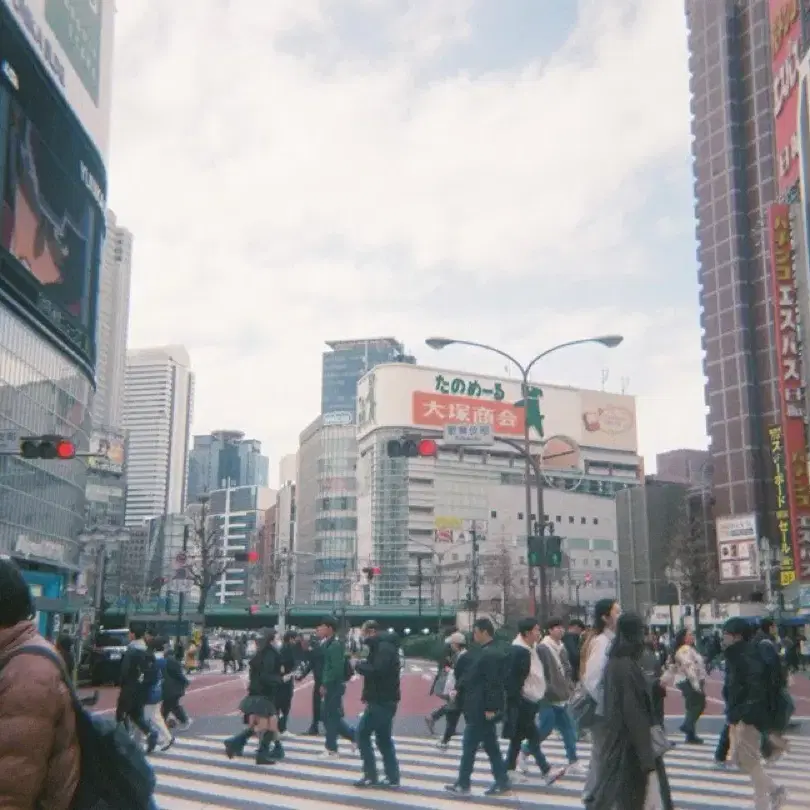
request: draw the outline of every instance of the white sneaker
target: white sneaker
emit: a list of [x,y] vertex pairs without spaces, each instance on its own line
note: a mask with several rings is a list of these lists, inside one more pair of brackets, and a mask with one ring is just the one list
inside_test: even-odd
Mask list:
[[576,761],[569,764],[565,770],[567,775],[580,776],[587,776],[588,770],[580,761]]
[[516,770],[517,771],[509,771],[508,773],[509,779],[512,784],[524,784],[528,781],[528,777],[526,774]]
[[338,751],[332,751],[326,750],[322,752],[321,757],[325,759],[338,759],[340,755]]
[[531,759],[530,755],[522,751],[520,752],[518,764],[518,769],[522,774],[527,775],[529,774],[531,763]]
[[546,785],[548,786],[552,785],[565,774],[566,770],[565,768],[556,768],[552,767],[547,773],[543,775],[543,779]]
[[179,730],[182,731],[188,731],[193,723],[193,719],[188,717],[187,721],[179,726]]
[[441,750],[446,751],[449,747],[449,743],[447,743],[442,740],[441,740],[437,742],[436,747]]

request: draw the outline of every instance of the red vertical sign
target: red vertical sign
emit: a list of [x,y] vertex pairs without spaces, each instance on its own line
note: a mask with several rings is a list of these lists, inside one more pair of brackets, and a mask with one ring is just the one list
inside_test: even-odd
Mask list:
[[[804,417],[805,405],[795,271],[789,206],[780,204],[769,207],[769,219],[775,335],[775,345],[779,369],[779,385],[782,417],[784,465],[785,469],[793,555],[796,576],[802,581],[810,581],[810,485]],[[783,573],[783,584],[791,584],[784,581],[787,577]]]

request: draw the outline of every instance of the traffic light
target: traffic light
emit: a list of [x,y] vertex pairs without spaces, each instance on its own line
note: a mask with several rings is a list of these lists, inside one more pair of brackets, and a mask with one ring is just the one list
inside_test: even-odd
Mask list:
[[560,568],[562,565],[562,538],[558,536],[550,536],[545,538],[546,542],[546,566],[553,568]]
[[76,448],[73,442],[60,436],[54,435],[24,438],[20,443],[20,454],[25,459],[68,460],[75,458],[76,454]]
[[544,550],[543,536],[532,535],[528,537],[527,550],[527,562],[530,567],[538,567],[542,565]]
[[233,557],[235,562],[244,562],[253,564],[259,562],[259,553],[255,549],[250,551],[235,551]]
[[391,458],[405,458],[436,457],[438,453],[438,445],[435,440],[426,438],[421,439],[407,438],[402,438],[389,441],[387,444],[387,455]]
[[259,606],[257,605],[250,605],[247,609],[247,610],[250,615],[254,615],[258,614],[259,610]]
[[378,567],[364,567],[362,570],[365,575],[370,582],[373,578],[381,573],[381,569]]

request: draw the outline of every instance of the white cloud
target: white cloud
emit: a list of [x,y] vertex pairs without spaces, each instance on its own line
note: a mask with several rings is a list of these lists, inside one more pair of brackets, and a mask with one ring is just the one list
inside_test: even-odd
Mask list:
[[[525,356],[548,342],[607,331],[624,331],[627,345],[610,355],[614,376],[627,376],[662,415],[658,428],[642,413],[643,450],[649,453],[700,440],[704,428],[700,397],[681,405],[679,391],[699,391],[701,382],[694,309],[667,317],[679,341],[665,340],[655,355],[660,306],[639,303],[658,294],[655,272],[669,224],[689,215],[690,200],[641,227],[650,196],[683,174],[689,144],[684,22],[678,3],[583,2],[579,27],[556,54],[538,54],[536,62],[482,75],[472,63],[442,75],[434,65],[450,43],[473,45],[488,34],[470,25],[471,0],[432,2],[305,0],[200,0],[191,6],[158,1],[119,5],[110,202],[136,238],[130,335],[133,346],[183,341],[191,352],[198,377],[196,430],[235,426],[263,439],[274,458],[290,451],[319,406],[320,354],[325,339],[390,333],[407,340],[426,363],[437,360],[416,344],[433,332],[500,342]],[[388,50],[370,59],[347,42],[334,22],[336,10],[371,15]],[[549,373],[572,383],[598,384],[603,356],[577,349],[580,366],[549,366]],[[608,280],[616,282],[608,300],[594,303],[580,296]],[[488,360],[467,354],[457,360],[481,371]],[[465,305],[452,308],[453,288]]]

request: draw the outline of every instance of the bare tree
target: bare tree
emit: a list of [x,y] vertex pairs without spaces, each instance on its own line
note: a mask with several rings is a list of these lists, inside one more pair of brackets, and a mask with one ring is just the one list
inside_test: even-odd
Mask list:
[[224,550],[223,536],[220,529],[212,525],[208,508],[208,499],[200,497],[200,510],[194,512],[190,529],[187,571],[190,579],[199,590],[198,613],[204,618],[205,610],[210,592],[227,568],[228,560]]
[[489,600],[484,600],[483,607],[492,614],[503,627],[510,627],[520,619],[528,609],[527,594],[521,592],[519,586],[521,578],[525,580],[527,572],[521,571],[507,545],[503,543],[494,553],[490,553],[482,558],[481,572],[487,584],[493,586],[494,592]]
[[702,608],[715,598],[719,584],[719,580],[716,556],[707,545],[700,523],[685,513],[670,537],[670,555],[668,561],[673,585],[679,588],[683,603],[694,608],[695,629],[699,629],[699,622]]

